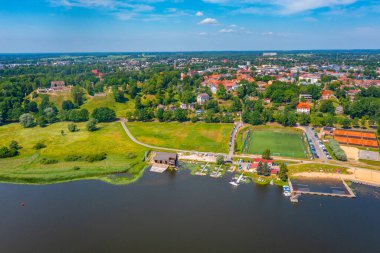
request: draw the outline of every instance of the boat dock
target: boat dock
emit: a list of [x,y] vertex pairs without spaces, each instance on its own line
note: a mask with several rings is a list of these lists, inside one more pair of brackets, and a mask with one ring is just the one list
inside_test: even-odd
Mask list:
[[306,189],[299,190],[295,190],[292,183],[290,179],[288,181],[290,190],[291,192],[291,196],[290,198],[291,202],[298,202],[298,198],[302,195],[304,194],[322,196],[338,197],[342,197],[355,198],[356,196],[352,190],[343,179],[342,183],[347,191],[347,192],[338,190],[331,192],[325,192],[311,191],[306,188]]

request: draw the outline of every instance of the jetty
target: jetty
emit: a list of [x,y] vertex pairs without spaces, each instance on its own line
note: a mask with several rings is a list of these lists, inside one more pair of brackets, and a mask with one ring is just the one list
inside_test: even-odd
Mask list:
[[196,172],[195,175],[202,176],[203,176],[207,175],[206,170],[207,172],[208,162],[207,164],[203,166],[201,171],[200,172]]
[[342,182],[344,186],[347,191],[347,193],[344,191],[337,191],[329,193],[330,192],[325,192],[311,191],[307,189],[297,190],[295,190],[292,183],[290,179],[288,181],[291,193],[291,198],[289,199],[293,202],[298,202],[298,198],[302,195],[304,194],[322,196],[338,197],[342,197],[355,198],[356,196],[352,190],[342,178]]

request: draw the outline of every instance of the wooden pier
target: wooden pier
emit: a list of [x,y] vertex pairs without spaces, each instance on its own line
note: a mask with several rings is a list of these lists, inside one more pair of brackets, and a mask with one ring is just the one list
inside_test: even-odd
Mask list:
[[314,195],[322,196],[341,197],[355,198],[356,196],[352,190],[342,178],[342,182],[348,193],[349,194],[331,193],[320,192],[304,191],[294,190],[292,183],[290,179],[288,179],[289,186],[291,193],[291,201],[294,202],[298,202],[298,198],[303,194]]

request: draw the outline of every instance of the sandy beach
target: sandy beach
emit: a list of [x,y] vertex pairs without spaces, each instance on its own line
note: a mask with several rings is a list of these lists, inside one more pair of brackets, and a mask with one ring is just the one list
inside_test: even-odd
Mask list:
[[294,174],[293,177],[297,177],[297,178],[301,177],[314,178],[320,178],[339,179],[366,184],[367,184],[380,187],[380,171],[374,171],[362,169],[348,169],[349,174],[328,173],[318,172],[305,172]]

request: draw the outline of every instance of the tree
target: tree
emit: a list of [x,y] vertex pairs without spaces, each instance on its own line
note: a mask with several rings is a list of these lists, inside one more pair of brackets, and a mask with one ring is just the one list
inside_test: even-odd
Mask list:
[[262,155],[262,158],[267,160],[271,159],[271,153],[270,149],[265,149]]
[[82,88],[78,86],[74,86],[72,89],[71,93],[72,93],[73,100],[76,105],[81,106],[84,102],[84,93]]
[[88,120],[89,118],[89,113],[87,109],[74,109],[70,111],[68,115],[68,120],[75,122],[84,122]]
[[62,102],[62,110],[66,110],[67,111],[74,109],[75,109],[75,107],[74,103],[70,100],[66,100]]
[[305,126],[309,125],[310,121],[311,121],[310,116],[310,115],[304,113],[300,113],[302,114],[299,114],[298,119],[298,123],[299,121],[300,125]]
[[126,102],[126,99],[124,95],[124,92],[116,88],[113,89],[113,94],[115,101],[115,102],[122,103]]
[[18,150],[22,148],[18,143],[17,141],[13,140],[10,142],[9,148],[11,149]]
[[284,182],[286,182],[288,179],[288,174],[287,176],[288,171],[287,166],[285,163],[281,163],[279,173],[278,175],[280,179]]
[[187,111],[182,109],[179,109],[179,108],[174,111],[174,116],[175,120],[177,120],[179,122],[183,122],[188,120],[187,113]]
[[263,166],[264,167],[262,162],[260,161],[256,170],[258,175],[263,175],[263,168],[264,170]]
[[262,174],[265,176],[269,176],[270,174],[270,170],[269,166],[267,162],[265,162],[263,166]]
[[229,97],[226,89],[223,85],[219,85],[218,88],[217,93],[216,93],[218,98],[225,100],[227,100]]
[[36,126],[35,125],[35,121],[34,116],[29,113],[24,113],[26,114],[22,114],[19,119],[20,123],[24,128],[28,128]]
[[93,132],[91,131],[95,131],[97,130],[97,126],[95,125],[99,122],[96,119],[92,118],[87,122],[86,126],[87,130]]
[[330,100],[324,100],[321,102],[320,109],[319,107],[320,112],[325,113],[329,113],[333,115],[335,114],[335,108],[332,101]]
[[340,123],[341,123],[342,127],[343,128],[347,129],[350,128],[351,124],[351,120],[348,118],[343,118]]
[[222,155],[218,155],[216,159],[217,166],[218,165],[223,165],[225,161],[224,160],[224,156]]
[[78,131],[77,125],[73,123],[70,123],[68,126],[69,133],[70,132],[74,132]]
[[242,104],[239,98],[237,97],[233,97],[233,102],[230,108],[231,111],[234,112],[238,112],[242,110]]
[[165,112],[163,108],[159,108],[156,112],[156,118],[161,122],[165,121],[164,120],[164,112]]
[[37,119],[37,123],[41,128],[42,126],[42,128],[47,126],[48,122],[45,116],[43,115],[41,116]]
[[111,122],[115,120],[116,120],[116,115],[115,111],[109,108],[105,107],[99,107],[101,108],[97,108],[93,111],[92,116],[95,119],[99,122]]

